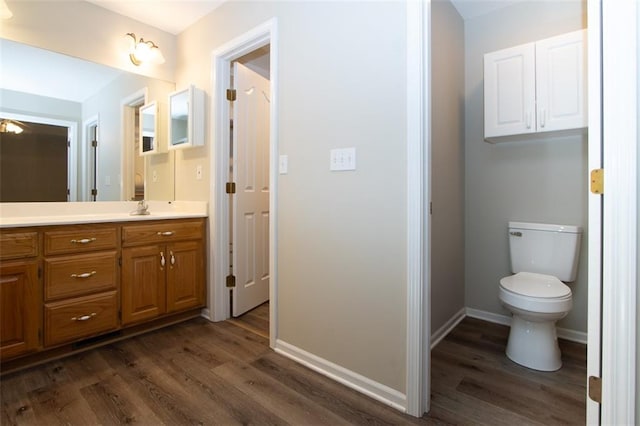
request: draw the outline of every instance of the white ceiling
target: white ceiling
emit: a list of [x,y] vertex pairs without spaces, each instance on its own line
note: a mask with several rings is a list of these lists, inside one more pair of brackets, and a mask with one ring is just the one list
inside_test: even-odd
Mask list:
[[[201,18],[223,4],[227,0],[85,0],[94,4],[176,35],[180,33]],[[518,2],[527,0],[451,0],[463,19],[468,19],[483,15]]]
[[[450,0],[464,20],[469,19],[484,15],[501,8],[509,6],[513,4],[528,0]],[[561,0],[554,0],[559,1]]]
[[106,0],[85,0],[92,3],[115,12],[176,35],[222,4],[226,0]]

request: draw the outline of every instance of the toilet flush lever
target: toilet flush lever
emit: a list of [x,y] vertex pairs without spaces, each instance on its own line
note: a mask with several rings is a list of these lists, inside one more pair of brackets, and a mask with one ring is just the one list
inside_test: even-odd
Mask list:
[[518,237],[522,237],[522,232],[516,231],[510,231],[510,235]]

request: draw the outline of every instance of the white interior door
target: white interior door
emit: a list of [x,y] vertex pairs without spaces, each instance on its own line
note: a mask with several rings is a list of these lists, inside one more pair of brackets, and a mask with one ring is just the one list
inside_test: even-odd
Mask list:
[[268,80],[243,65],[236,62],[234,66],[234,86],[236,90],[236,100],[233,106],[232,180],[237,184],[232,204],[232,260],[233,272],[236,278],[233,292],[232,315],[237,316],[269,300],[269,138],[270,132],[269,119],[270,97]]

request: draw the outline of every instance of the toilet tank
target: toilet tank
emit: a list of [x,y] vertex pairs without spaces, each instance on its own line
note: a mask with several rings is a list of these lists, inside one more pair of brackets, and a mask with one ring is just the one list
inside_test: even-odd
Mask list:
[[511,265],[513,273],[524,272],[540,273],[554,276],[565,282],[574,282],[576,277],[581,242],[582,228],[577,226],[516,222],[509,222],[509,238]]

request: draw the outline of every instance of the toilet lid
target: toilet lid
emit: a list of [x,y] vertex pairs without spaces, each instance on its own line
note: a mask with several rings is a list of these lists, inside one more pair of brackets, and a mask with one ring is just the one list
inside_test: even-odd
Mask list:
[[500,284],[503,288],[514,293],[532,297],[547,298],[559,298],[571,295],[571,289],[557,278],[553,276],[541,274],[525,272],[518,272],[520,273],[500,279]]

